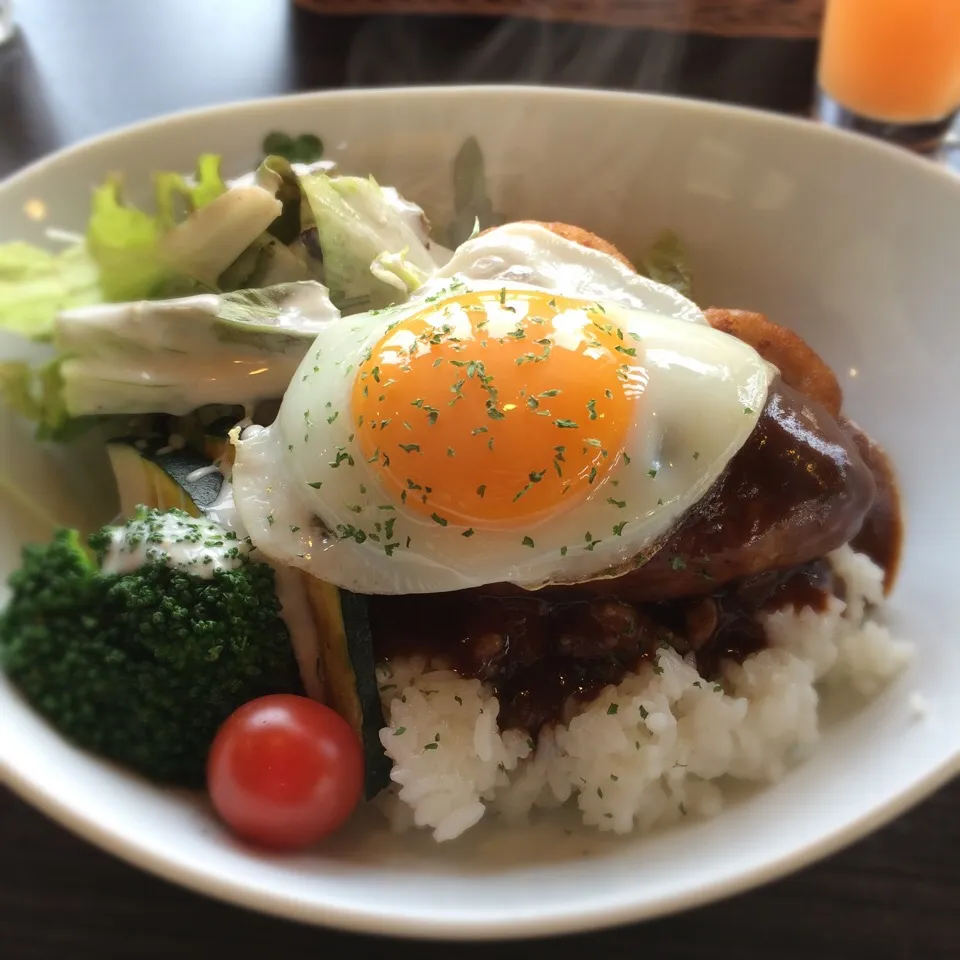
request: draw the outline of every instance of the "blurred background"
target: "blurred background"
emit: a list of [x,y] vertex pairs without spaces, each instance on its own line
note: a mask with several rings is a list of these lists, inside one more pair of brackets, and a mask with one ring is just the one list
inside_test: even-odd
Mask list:
[[[116,126],[172,110],[291,91],[353,86],[455,82],[528,82],[668,92],[805,114],[811,110],[822,0],[438,0],[82,0],[15,0],[16,35],[0,49],[0,166],[7,171],[57,147]],[[494,12],[514,12],[523,16],[497,17]]]

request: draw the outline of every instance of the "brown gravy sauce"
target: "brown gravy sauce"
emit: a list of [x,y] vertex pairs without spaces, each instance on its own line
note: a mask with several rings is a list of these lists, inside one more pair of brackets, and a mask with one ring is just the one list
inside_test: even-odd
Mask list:
[[876,490],[873,502],[858,533],[851,542],[852,549],[866,554],[885,571],[884,585],[885,592],[889,593],[895,581],[899,567],[902,546],[903,526],[901,502],[896,480],[891,463],[884,450],[874,442],[852,421],[841,418],[841,427],[855,442],[861,457],[873,474]]
[[[534,737],[543,726],[566,721],[569,705],[588,701],[653,658],[658,648],[666,643],[683,655],[693,653],[699,672],[707,679],[719,678],[724,660],[740,662],[766,645],[758,617],[761,612],[786,607],[823,609],[830,595],[843,596],[844,586],[824,559],[815,560],[735,579],[704,595],[701,579],[695,594],[658,601],[604,594],[603,582],[616,589],[616,580],[593,582],[590,591],[574,593],[562,589],[528,593],[491,588],[432,595],[378,596],[367,598],[377,660],[416,656],[442,663],[465,677],[478,678],[492,685],[500,702],[499,726],[523,728]],[[840,428],[853,441],[876,484],[876,494],[859,531],[850,542],[884,569],[886,590],[891,587],[899,563],[902,522],[896,482],[886,454],[854,424],[841,418]]]
[[758,612],[791,604],[822,609],[835,584],[827,562],[818,561],[788,570],[771,572],[734,584],[710,596],[634,605],[610,596],[567,602],[530,597],[487,596],[477,590],[434,595],[380,596],[369,598],[369,610],[377,660],[419,655],[443,663],[463,676],[478,678],[492,684],[500,702],[500,723],[503,728],[520,727],[535,735],[543,725],[564,721],[568,700],[586,702],[652,658],[659,647],[667,643],[682,653],[693,652],[700,672],[710,679],[719,675],[722,660],[741,660],[764,647],[764,635],[757,621]]

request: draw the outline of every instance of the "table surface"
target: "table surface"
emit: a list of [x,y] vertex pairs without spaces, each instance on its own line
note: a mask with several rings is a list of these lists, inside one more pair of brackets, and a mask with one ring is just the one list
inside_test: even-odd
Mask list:
[[[658,89],[801,112],[808,104],[815,49],[810,43],[682,38],[626,31],[475,20],[324,19],[293,11],[285,0],[83,0],[16,0],[21,35],[0,50],[0,177],[54,149],[113,127],[180,108],[305,89],[395,83],[517,80],[638,89]],[[647,924],[558,941],[550,948],[563,958],[585,949],[616,957],[651,951],[660,960],[710,956],[718,960],[839,960],[862,955],[881,960],[934,960],[960,957],[960,779],[891,826],[817,866],[760,890],[697,911]],[[374,955],[385,949],[428,958],[446,953],[444,945],[388,942],[305,927],[246,912],[196,896],[133,869],[78,840],[0,787],[0,957],[21,960],[229,956],[240,946],[264,945],[281,955],[319,948],[329,957]],[[500,956],[522,957],[535,945],[504,944]],[[457,947],[463,957],[479,956],[486,946]]]

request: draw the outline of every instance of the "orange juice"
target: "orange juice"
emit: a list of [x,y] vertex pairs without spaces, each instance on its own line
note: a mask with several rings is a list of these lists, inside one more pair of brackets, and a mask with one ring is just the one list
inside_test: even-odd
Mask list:
[[960,0],[828,0],[821,40],[819,71],[819,87],[847,110],[875,120],[905,124],[933,122],[945,118],[960,105]]

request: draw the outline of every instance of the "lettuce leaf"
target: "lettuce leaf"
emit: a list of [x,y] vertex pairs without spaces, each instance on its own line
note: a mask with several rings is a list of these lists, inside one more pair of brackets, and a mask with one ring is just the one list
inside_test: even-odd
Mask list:
[[[91,216],[87,229],[87,246],[100,271],[100,282],[106,301],[114,302],[147,299],[178,293],[196,292],[196,283],[213,288],[219,272],[211,274],[213,267],[225,268],[258,233],[260,223],[245,232],[230,214],[240,205],[225,201],[227,189],[220,174],[220,156],[204,153],[198,160],[194,178],[188,179],[174,172],[159,172],[154,178],[156,214],[151,215],[122,200],[120,177],[115,175],[94,191]],[[211,212],[218,205],[226,210]]]
[[22,416],[37,424],[37,438],[43,440],[65,440],[82,432],[87,423],[70,419],[63,397],[63,381],[58,358],[38,367],[34,368],[25,362],[15,361],[0,363],[0,395],[7,405]]
[[[166,413],[180,417],[209,404],[251,407],[260,402],[282,396],[301,361],[322,328],[340,317],[323,286],[312,281],[258,289],[157,301],[116,304],[65,312],[58,318],[57,345],[63,352],[47,403],[61,402],[69,417]],[[43,392],[20,393],[18,409],[42,422]],[[15,381],[8,392],[17,401]],[[40,400],[31,408],[28,401],[36,395]]]
[[160,173],[155,176],[155,185],[157,212],[157,218],[163,229],[172,229],[182,218],[178,213],[178,206],[185,203],[188,214],[212,202],[225,192],[227,188],[220,174],[220,156],[215,154],[203,154],[198,160],[194,179],[188,179],[177,173],[167,172]]
[[186,220],[164,234],[157,243],[156,258],[168,271],[191,277],[210,290],[220,290],[220,277],[250,245],[263,235],[283,209],[273,192],[256,185],[234,187],[191,213]]
[[86,233],[87,247],[98,267],[100,284],[107,301],[139,300],[149,298],[162,281],[170,277],[173,271],[160,261],[157,249],[162,230],[159,219],[123,202],[121,194],[121,179],[112,175],[105,183],[94,191],[91,214]]
[[23,241],[0,245],[0,329],[34,340],[47,340],[52,336],[57,312],[63,309],[100,302],[104,299],[96,265],[83,245],[78,244],[56,255]]
[[[324,281],[336,306],[345,312],[386,307],[406,299],[405,282],[384,264],[384,255],[401,255],[403,264],[402,272],[406,277],[429,276],[436,266],[423,238],[412,226],[390,197],[374,180],[349,176],[332,177],[318,173],[300,178],[300,183],[314,216],[322,256]],[[370,268],[378,264],[376,272]]]

